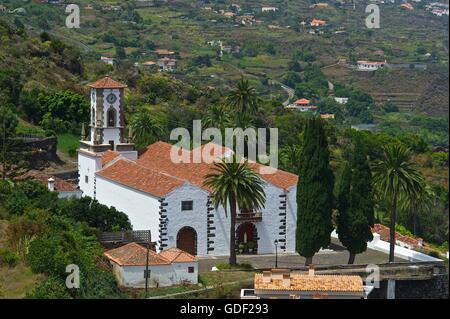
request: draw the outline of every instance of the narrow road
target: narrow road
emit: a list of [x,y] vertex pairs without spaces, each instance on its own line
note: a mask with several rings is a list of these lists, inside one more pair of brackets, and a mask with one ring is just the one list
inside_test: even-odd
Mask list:
[[279,84],[284,91],[288,94],[288,99],[283,102],[283,106],[288,106],[293,98],[294,98],[295,94],[295,90],[292,88],[287,86],[280,82],[273,80],[271,81],[275,84]]

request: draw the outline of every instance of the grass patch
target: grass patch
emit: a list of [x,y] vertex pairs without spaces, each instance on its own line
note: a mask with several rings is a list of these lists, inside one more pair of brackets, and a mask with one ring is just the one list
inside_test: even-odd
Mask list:
[[16,133],[20,135],[31,135],[40,137],[44,137],[46,136],[46,132],[42,128],[33,125],[20,119],[18,125],[16,129]]
[[34,274],[29,267],[22,264],[20,264],[13,268],[7,267],[0,267],[0,298],[15,299],[19,299],[24,297],[29,292],[33,290],[36,285],[44,280],[44,276],[40,274]]
[[216,267],[220,270],[250,270],[254,269],[252,265],[248,263],[241,263],[234,266],[229,265],[231,264],[225,263],[221,263],[216,265]]
[[135,289],[131,289],[127,292],[131,298],[145,299],[145,298],[161,296],[185,292],[196,290],[202,288],[198,285],[192,285],[187,284],[183,285],[177,285],[168,287],[150,288],[149,289],[146,295],[145,290],[141,289],[137,290]]
[[57,137],[58,142],[57,145],[58,150],[67,154],[71,157],[75,157],[76,155],[76,151],[79,147],[80,145],[79,141],[79,137],[72,134],[66,134],[68,133],[64,134],[58,134]]

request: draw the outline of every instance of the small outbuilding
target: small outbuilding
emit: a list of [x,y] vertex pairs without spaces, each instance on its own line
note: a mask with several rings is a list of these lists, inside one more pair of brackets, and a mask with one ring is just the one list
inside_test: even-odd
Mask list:
[[149,250],[148,267],[148,274],[146,270],[147,249],[136,243],[130,243],[123,246],[105,252],[104,254],[110,261],[113,268],[113,272],[120,286],[132,288],[145,288],[146,275],[148,278],[148,287],[163,287],[181,284],[198,284],[198,263],[195,257],[175,247],[167,249],[160,253]]

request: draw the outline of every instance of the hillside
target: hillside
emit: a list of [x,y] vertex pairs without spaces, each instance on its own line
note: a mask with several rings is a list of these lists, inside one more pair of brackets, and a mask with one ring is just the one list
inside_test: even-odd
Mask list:
[[[262,13],[260,1],[246,0],[236,1],[240,8],[234,7],[223,1],[194,2],[186,0],[149,1],[149,6],[138,6],[137,1],[92,1],[82,0],[74,2],[81,5],[81,29],[67,29],[64,25],[64,8],[56,5],[29,3],[22,6],[27,10],[27,14],[15,18],[36,29],[48,28],[51,33],[79,46],[86,56],[99,60],[100,55],[115,57],[117,48],[124,48],[127,61],[140,63],[157,58],[154,53],[155,47],[176,51],[178,58],[177,73],[184,78],[189,78],[208,86],[226,87],[244,73],[264,96],[286,95],[278,86],[270,86],[268,80],[281,80],[290,69],[290,63],[298,52],[307,49],[314,57],[313,63],[323,66],[333,65],[342,59],[365,60],[387,60],[391,63],[423,62],[429,65],[430,73],[411,70],[394,70],[390,73],[362,79],[360,74],[331,68],[324,71],[330,80],[354,83],[369,92],[376,100],[380,100],[380,94],[413,92],[414,96],[399,96],[399,102],[431,115],[445,115],[448,111],[445,93],[435,89],[430,101],[429,90],[440,82],[440,73],[448,73],[448,20],[432,16],[421,7],[411,11],[404,11],[396,5],[381,5],[381,29],[367,29],[364,24],[366,16],[364,3],[358,3],[355,8],[332,1],[324,8],[310,6],[315,2],[303,0],[297,1],[273,0],[263,3],[278,8],[276,12]],[[217,47],[208,45],[208,41],[220,41],[239,50],[232,54],[226,54],[220,59],[215,59]],[[323,19],[328,24],[323,29],[315,30],[308,25],[312,19]],[[212,58],[206,65],[198,62],[197,57],[208,56]],[[432,54],[436,67],[424,57],[423,52]],[[252,17],[251,23],[242,24],[241,20],[248,16]],[[220,12],[233,12],[234,17],[228,18]],[[9,5],[16,8],[20,4]]]

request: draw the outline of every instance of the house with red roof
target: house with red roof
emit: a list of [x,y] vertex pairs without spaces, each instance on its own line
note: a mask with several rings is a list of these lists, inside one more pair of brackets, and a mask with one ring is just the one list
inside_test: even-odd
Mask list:
[[286,108],[291,109],[299,110],[300,112],[315,111],[316,111],[318,107],[313,105],[311,105],[311,101],[307,99],[303,98],[297,100],[293,103],[287,106]]
[[[125,86],[111,79],[103,79],[91,84],[91,103],[92,121],[89,134],[83,134],[78,156],[79,170],[79,186],[85,196],[93,197],[101,203],[124,212],[129,218],[134,230],[150,230],[158,240],[155,247],[162,253],[171,247],[176,247],[194,256],[229,256],[230,220],[222,207],[215,208],[211,199],[211,189],[204,185],[205,176],[214,171],[214,162],[234,155],[232,150],[216,144],[210,143],[188,150],[160,141],[150,145],[138,156],[130,137],[125,137],[123,123],[124,104],[123,99]],[[250,168],[261,174],[267,199],[265,207],[259,210],[254,209],[238,212],[236,230],[236,243],[253,244],[252,253],[265,254],[275,252],[274,241],[278,241],[278,252],[295,253],[296,207],[296,189],[298,177],[294,174],[249,161]],[[212,161],[173,161],[172,153],[181,153],[190,158],[194,158],[196,154],[209,155]],[[271,173],[260,173],[267,170]]]
[[164,287],[182,284],[198,284],[198,263],[195,257],[177,248],[173,247],[164,251],[159,253],[149,250],[147,260],[147,249],[136,243],[127,243],[129,244],[104,252],[104,256],[109,260],[114,274],[118,282],[119,286],[131,288],[144,288],[147,278],[148,287]]

